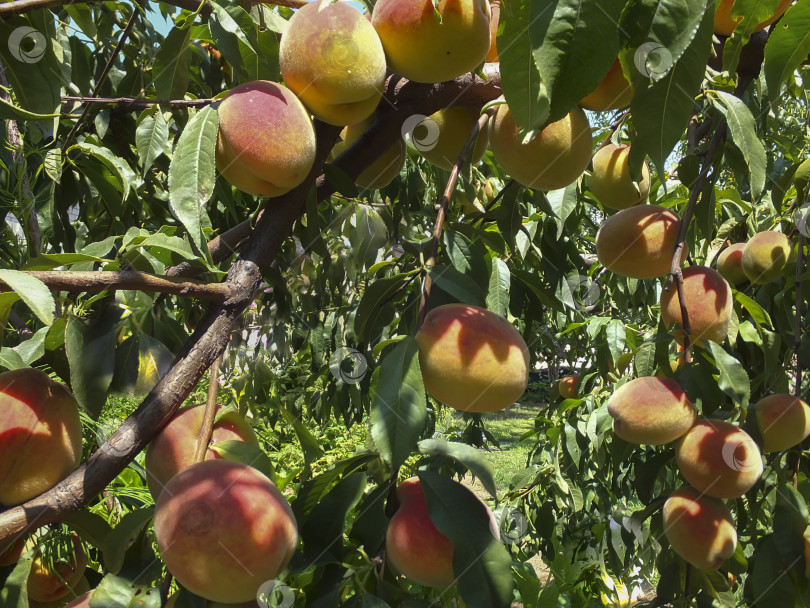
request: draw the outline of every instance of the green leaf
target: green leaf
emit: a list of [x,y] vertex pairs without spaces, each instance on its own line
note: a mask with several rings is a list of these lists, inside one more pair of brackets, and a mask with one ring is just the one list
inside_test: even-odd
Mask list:
[[29,111],[14,105],[0,95],[0,119],[8,119],[20,121],[48,121],[60,115],[58,113],[50,114],[41,114]]
[[[694,100],[702,83],[706,65],[710,54],[713,29],[713,5],[707,7],[704,0],[698,3],[705,8],[703,19],[697,32],[676,63],[661,78],[652,79],[667,67],[667,56],[658,46],[633,48],[621,54],[621,61],[626,73],[632,74],[634,94],[631,104],[631,109],[637,134],[632,144],[630,158],[631,168],[639,171],[644,158],[650,156],[659,173],[663,173],[665,160],[678,142],[686,129],[694,107]],[[639,70],[635,65],[638,57],[646,71]],[[650,63],[654,55],[660,63],[654,66]],[[674,21],[671,27],[680,27]],[[645,52],[648,59],[644,62]]]
[[25,368],[29,366],[23,359],[19,353],[8,347],[2,347],[0,350],[0,366],[10,370]]
[[499,315],[505,317],[508,311],[510,299],[510,294],[511,274],[508,265],[504,261],[499,258],[493,258],[489,284],[486,300],[486,308]]
[[509,3],[509,19],[501,19],[497,41],[499,53],[502,90],[516,124],[527,129],[536,129],[542,126],[548,119],[550,107],[549,93],[541,80],[533,55],[534,47],[529,27],[543,7],[540,3],[529,0],[514,0]]
[[773,323],[767,311],[756,301],[742,292],[736,291],[733,295],[737,301],[751,316],[758,326],[764,326],[769,328],[773,328]]
[[418,356],[418,345],[413,337],[408,337],[400,342],[394,349],[389,352],[375,372],[372,381],[370,424],[372,437],[382,457],[394,467],[402,465],[415,448],[426,421],[426,396]]
[[49,332],[54,325],[52,325],[40,329],[29,339],[22,342],[13,348],[27,365],[31,365],[45,354],[45,342]]
[[84,510],[69,513],[62,521],[78,533],[82,539],[88,542],[97,548],[102,549],[106,538],[113,531],[110,525],[101,515]]
[[491,496],[496,497],[496,487],[494,479],[494,469],[491,463],[484,457],[483,453],[471,445],[435,439],[427,439],[419,442],[418,447],[420,452],[427,455],[442,455],[450,457],[460,462],[474,475],[479,479],[484,487]]
[[118,574],[123,566],[126,552],[132,543],[141,533],[145,527],[152,519],[154,515],[154,507],[150,506],[127,512],[113,530],[107,534],[103,542],[102,549],[105,568],[113,574]]
[[772,29],[765,47],[765,54],[763,71],[771,104],[776,105],[779,97],[782,85],[799,67],[810,54],[810,4],[806,2],[792,5],[780,20],[778,26]]
[[458,580],[459,593],[469,608],[505,608],[511,605],[513,582],[511,574],[511,559],[507,550],[493,534],[485,505],[466,487],[448,478],[432,472],[419,471],[418,476],[427,501],[429,515],[436,528],[451,541],[453,548],[453,568]]
[[577,184],[574,182],[565,188],[554,190],[547,193],[547,199],[554,214],[554,220],[557,228],[556,237],[560,239],[564,232],[564,224],[572,212],[576,209],[577,203]]
[[614,363],[616,362],[623,351],[626,343],[626,329],[624,323],[616,318],[609,321],[606,327],[606,332],[607,344],[611,353]]
[[756,130],[756,121],[750,110],[741,99],[723,91],[715,91],[721,102],[718,107],[725,116],[730,129],[733,142],[742,153],[750,174],[752,196],[755,201],[759,199],[764,189],[767,166],[766,149],[760,140]]
[[141,162],[143,175],[145,175],[157,157],[164,152],[168,141],[169,131],[168,125],[159,106],[143,111],[136,130],[136,145]]
[[216,179],[215,149],[218,126],[218,114],[211,106],[207,106],[194,115],[188,123],[180,136],[174,152],[168,175],[169,195],[169,203],[172,212],[185,227],[199,252],[210,258],[203,229],[210,224],[205,207],[213,192]]
[[399,274],[378,279],[366,287],[355,314],[354,327],[355,334],[359,342],[368,342],[384,327],[388,325],[394,318],[394,308],[392,304],[393,297],[413,273]]
[[773,513],[773,534],[782,557],[789,563],[804,555],[804,542],[803,535],[808,525],[808,509],[805,501],[800,492],[790,484],[786,483],[779,486],[776,491],[776,503]]
[[375,454],[367,453],[353,456],[335,463],[332,468],[303,483],[300,488],[292,505],[297,521],[302,521],[311,510],[317,505],[328,488],[342,476],[347,476],[352,472],[374,461],[379,462],[379,457]]
[[70,368],[71,389],[82,407],[94,418],[98,417],[106,401],[107,393],[115,370],[115,335],[114,328],[116,319],[108,308],[100,319],[88,325],[75,317],[70,317],[67,323],[65,338],[66,353]]
[[152,66],[152,76],[155,86],[157,97],[161,99],[183,99],[188,85],[190,73],[189,66],[189,48],[191,31],[187,28],[173,27],[163,42],[159,47]]
[[292,426],[302,448],[306,467],[308,468],[312,462],[323,456],[323,452],[316,438],[301,420],[300,417],[294,415],[286,408],[279,406],[278,408],[285,420]]
[[93,263],[110,262],[100,257],[79,253],[50,254],[46,253],[30,259],[24,265],[24,270],[51,270],[63,266],[67,266],[78,263],[83,263],[88,262]]
[[29,602],[27,590],[29,576],[33,562],[33,551],[30,555],[24,555],[19,559],[11,572],[6,579],[3,587],[0,591],[0,605],[9,608],[29,608]]
[[143,586],[134,584],[129,578],[108,573],[101,581],[93,593],[89,608],[160,608],[161,604],[160,597],[160,590],[156,588],[144,588]]
[[[72,151],[76,150],[98,161],[103,165],[117,178],[120,183],[120,189],[123,201],[129,196],[130,187],[136,182],[135,174],[124,160],[114,154],[107,148],[87,143],[82,143],[71,146],[68,150],[68,154]],[[77,160],[72,159],[74,163]]]
[[255,468],[269,478],[274,483],[276,482],[275,469],[272,462],[264,451],[259,446],[247,443],[243,441],[228,440],[217,443],[210,447],[223,458],[229,460],[241,463]]
[[460,302],[479,306],[483,306],[485,302],[485,294],[481,287],[468,275],[461,273],[451,266],[436,265],[430,269],[429,274],[434,284]]
[[740,404],[743,409],[747,407],[750,397],[750,380],[748,375],[741,363],[729,354],[719,345],[711,341],[705,341],[714,360],[719,373],[718,384],[719,388],[736,402]]
[[723,49],[723,70],[732,73],[736,72],[743,48],[748,42],[757,25],[774,15],[781,0],[735,0],[732,7],[732,18],[742,18],[735,28],[732,34],[725,42]]
[[317,555],[334,547],[334,553],[339,554],[342,547],[341,541],[349,512],[356,506],[362,496],[367,483],[366,473],[358,472],[350,475],[341,480],[331,491],[326,494],[312,510],[301,525],[301,536],[305,544],[307,553]]
[[54,312],[56,304],[50,289],[40,280],[20,271],[8,269],[0,269],[0,280],[12,289],[44,324],[51,325],[54,321]]

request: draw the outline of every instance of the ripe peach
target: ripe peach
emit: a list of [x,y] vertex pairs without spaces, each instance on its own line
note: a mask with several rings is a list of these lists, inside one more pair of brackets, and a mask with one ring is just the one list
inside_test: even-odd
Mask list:
[[616,390],[607,402],[608,413],[614,418],[614,430],[617,436],[631,443],[654,445],[662,445],[674,441],[684,435],[695,423],[697,412],[682,387],[672,378],[646,376],[631,380]]
[[[404,139],[400,138],[387,150],[380,154],[376,160],[360,173],[355,183],[362,188],[369,190],[377,190],[386,186],[400,173],[407,157],[407,149]],[[369,119],[360,123],[345,127],[341,133],[342,140],[333,147],[332,157],[337,157],[362,136],[371,124],[373,120]]]
[[234,87],[222,101],[218,109],[219,127],[216,149],[217,169],[232,185],[249,194],[268,197],[277,197],[293,189],[305,179],[312,167],[315,157],[315,136],[312,121],[304,106],[289,89],[271,81],[254,81]]
[[716,266],[718,272],[731,284],[736,286],[748,280],[742,267],[742,253],[745,247],[746,243],[737,243],[729,246],[722,251],[717,257]]
[[[786,450],[797,445],[810,435],[810,407],[802,400],[789,394],[773,394],[762,399],[753,406],[759,431],[763,441],[762,452],[770,452]],[[749,408],[749,415],[753,412]]]
[[28,595],[31,600],[42,603],[53,602],[62,598],[69,594],[71,589],[79,584],[86,569],[88,561],[78,536],[72,535],[73,554],[66,560],[45,561],[42,555],[38,554],[33,561],[27,584]]
[[[377,0],[372,15],[372,23],[382,42],[391,70],[410,80],[426,83],[436,83],[454,79],[478,67],[484,60],[490,47],[490,8],[487,0],[441,0],[435,9],[432,0]],[[436,9],[441,16],[441,23],[435,14]]]
[[[680,226],[680,218],[670,210],[654,205],[645,204],[627,208],[607,218],[596,234],[596,249],[599,262],[613,272],[623,276],[641,279],[653,278],[669,273]],[[685,249],[681,259],[686,257]]]
[[291,509],[282,494],[270,480],[255,469],[243,464],[224,460],[205,460],[182,471],[169,481],[156,503],[154,531],[160,553],[169,570],[180,584],[194,593],[209,600],[227,603],[246,602],[253,599],[262,583],[277,577],[290,560],[297,544],[297,525]]
[[[394,569],[409,579],[421,585],[433,587],[446,587],[454,583],[455,578],[453,568],[453,546],[449,539],[438,530],[430,519],[426,500],[420,481],[416,476],[402,482],[397,488],[397,496],[401,505],[390,520],[386,533],[386,545],[387,556]],[[499,528],[492,512],[484,504],[490,519],[490,526],[494,536],[499,538]]]
[[50,379],[44,372],[31,368],[25,368],[0,373],[0,504],[10,506],[19,504],[44,492],[63,479],[79,465],[82,451],[81,426],[78,405],[72,393],[63,385]]
[[[714,30],[715,34],[726,36],[730,36],[742,18],[732,19],[732,8],[734,4],[734,0],[722,0],[716,9],[714,19]],[[778,19],[787,9],[792,0],[782,0],[773,16],[756,25],[753,32],[760,31]]]
[[490,146],[496,158],[506,172],[524,186],[544,190],[563,188],[576,180],[588,165],[592,152],[592,136],[587,117],[582,109],[576,108],[563,118],[547,126],[527,142],[523,142],[517,126],[507,105],[501,104],[490,122]]
[[433,309],[427,315],[422,327],[415,337],[419,347],[419,360],[426,390],[437,400],[458,410],[477,412],[490,412],[504,409],[521,397],[527,387],[529,358],[528,347],[519,332],[505,319],[486,309],[464,304],[446,304]]
[[[457,161],[460,153],[471,131],[479,118],[479,114],[476,108],[469,106],[453,106],[438,111],[423,121],[425,124],[416,127],[412,136],[415,142],[415,146],[422,156],[429,162],[443,169],[451,170]],[[488,129],[480,132],[468,158],[472,166],[478,165],[486,151],[489,139]],[[436,131],[429,142],[420,143],[418,131],[423,128],[427,131]]]
[[577,387],[579,380],[579,375],[573,374],[568,376],[564,377],[559,380],[559,385],[558,389],[561,397],[565,399],[573,399],[578,397],[578,392]]
[[581,100],[580,104],[583,108],[594,111],[604,111],[617,109],[629,105],[633,96],[633,86],[625,76],[618,58],[617,58],[606,75],[594,91]]
[[92,590],[91,590],[77,598],[65,608],[90,608],[90,601],[92,597]]
[[[705,266],[693,266],[683,270],[683,292],[691,330],[690,338],[693,342],[707,339],[719,343],[724,342],[727,336],[729,324],[733,310],[732,290],[726,280],[717,271]],[[683,345],[682,315],[676,287],[674,283],[669,291],[663,291],[661,297],[661,317],[667,325],[674,324],[679,328],[674,333],[677,342]]]
[[485,59],[486,63],[495,62],[499,62],[499,58],[497,50],[497,33],[499,25],[500,5],[500,0],[490,0],[491,15],[490,24],[490,28],[491,42],[489,50]]
[[759,449],[754,441],[745,431],[726,421],[714,419],[706,419],[698,422],[682,437],[676,447],[676,461],[682,474],[689,484],[702,493],[718,498],[736,498],[741,496],[751,488],[760,477],[763,471],[763,465]]
[[[146,448],[145,457],[145,465],[148,486],[153,498],[157,499],[165,485],[178,473],[194,463],[195,451],[203,420],[205,407],[201,405],[195,405],[190,407],[182,408]],[[216,411],[220,418],[215,418],[211,443],[232,440],[258,445],[258,441],[248,422],[237,411],[229,411],[220,415],[222,406]],[[219,455],[210,447],[205,454],[205,460],[218,459]]]
[[742,255],[742,267],[745,274],[753,284],[767,284],[780,278],[784,267],[791,255],[792,251],[791,243],[787,236],[782,233],[774,231],[762,231],[751,237],[744,247]]
[[[88,597],[91,590],[89,582],[85,576],[81,576],[79,580],[73,587],[69,588],[64,596],[52,601],[45,602],[41,602],[34,600],[29,597],[29,608],[61,608],[67,605],[74,606],[82,599]],[[84,604],[85,608],[89,608],[89,598],[88,601]]]
[[630,176],[629,163],[630,147],[626,145],[618,146],[614,144],[608,144],[597,151],[593,158],[593,171],[588,180],[589,189],[604,206],[618,210],[624,209],[638,204],[646,200],[649,194],[650,186],[650,174],[648,165],[645,160],[642,170],[642,181],[637,185]]
[[385,55],[379,37],[372,26],[359,10],[344,2],[338,2],[322,8],[320,0],[315,0],[299,9],[289,21],[280,43],[279,56],[282,75],[286,84],[320,120],[338,126],[354,124],[363,121],[373,113],[381,99],[386,73]]
[[685,560],[694,566],[703,570],[715,570],[735,552],[737,541],[737,533],[730,511],[720,500],[706,496],[689,487],[684,487],[672,493],[665,503],[663,509],[664,530],[673,550]]

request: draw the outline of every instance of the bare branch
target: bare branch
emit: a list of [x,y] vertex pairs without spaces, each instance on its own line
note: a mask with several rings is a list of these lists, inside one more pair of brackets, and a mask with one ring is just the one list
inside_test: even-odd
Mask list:
[[75,103],[130,106],[134,108],[144,108],[151,107],[155,105],[184,108],[193,107],[195,108],[204,107],[213,103],[214,99],[176,100],[150,99],[144,98],[116,97],[112,98],[96,97],[62,96],[61,100],[67,103],[71,102]]
[[193,462],[198,463],[203,461],[212,438],[213,426],[217,403],[217,399],[219,384],[219,369],[224,355],[220,355],[214,362],[210,369],[210,380],[207,400],[202,423],[196,447],[195,457]]

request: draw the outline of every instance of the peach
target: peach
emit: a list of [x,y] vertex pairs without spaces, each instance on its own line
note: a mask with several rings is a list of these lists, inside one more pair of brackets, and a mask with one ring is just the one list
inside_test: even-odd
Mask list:
[[499,62],[499,58],[497,50],[497,33],[499,25],[500,5],[500,0],[490,0],[491,15],[490,24],[490,30],[491,42],[490,47],[485,59],[486,63],[495,62]]
[[[693,342],[707,339],[719,343],[724,342],[727,336],[729,324],[733,310],[733,303],[731,289],[728,283],[717,271],[705,266],[693,266],[683,270],[683,293],[690,326],[690,338]],[[677,342],[683,345],[682,313],[676,287],[674,283],[669,291],[662,291],[660,307],[662,319],[666,325],[675,324],[678,328],[674,333]]]
[[[455,581],[453,566],[453,547],[451,541],[438,530],[430,518],[426,499],[420,481],[416,476],[402,482],[397,488],[397,495],[400,505],[388,524],[385,543],[388,560],[396,571],[418,584],[431,587],[447,587]],[[488,513],[491,531],[495,537],[499,539],[499,529],[494,515],[482,501]]]
[[[432,0],[377,0],[372,15],[372,23],[380,38],[391,70],[410,80],[425,83],[437,83],[454,79],[474,69],[484,62],[490,47],[490,7],[487,0],[441,0],[435,8]],[[436,17],[435,10],[441,15],[441,21]]]
[[781,277],[783,269],[791,255],[792,251],[791,243],[787,236],[782,233],[774,231],[762,231],[751,237],[744,247],[742,255],[742,267],[745,274],[750,281],[755,284],[764,284],[775,281]]
[[716,262],[717,271],[731,284],[736,286],[747,281],[748,279],[742,267],[742,254],[745,247],[745,243],[736,243],[725,248],[718,256]]
[[[797,397],[787,394],[775,394],[766,397],[757,402],[753,407],[759,432],[762,439],[762,452],[784,451],[799,444],[810,435],[810,408],[807,403]],[[749,415],[753,412],[749,408]]]
[[[641,279],[654,278],[670,272],[672,259],[681,223],[679,216],[668,209],[654,205],[639,205],[622,210],[607,218],[597,232],[595,244],[598,258],[601,264],[613,272],[623,276]],[[681,259],[687,258],[685,248]]]
[[696,409],[681,386],[672,378],[646,376],[634,379],[624,384],[616,390],[607,402],[608,413],[614,418],[614,431],[620,438],[632,443],[655,445],[663,445],[676,440],[685,434],[694,424],[697,417]]
[[[400,138],[387,150],[378,155],[378,158],[360,173],[355,182],[360,187],[369,190],[377,190],[386,186],[399,174],[403,167],[407,156],[407,149],[404,139]],[[337,157],[363,135],[371,125],[372,120],[369,119],[360,123],[346,127],[341,133],[342,140],[333,147],[332,156]]]
[[87,567],[87,557],[77,535],[73,534],[71,538],[74,553],[67,559],[50,561],[44,560],[41,554],[36,555],[33,561],[27,584],[28,597],[35,602],[46,603],[53,602],[67,596],[73,588],[79,584]]
[[580,106],[591,111],[604,111],[622,108],[630,104],[633,96],[633,86],[625,76],[618,58],[614,62],[606,75],[594,91],[581,100]]
[[[719,35],[730,36],[736,28],[742,18],[732,18],[732,8],[734,4],[734,0],[721,0],[720,4],[717,6],[714,17],[714,32]],[[773,16],[756,25],[752,32],[760,31],[778,19],[787,9],[792,0],[782,0]]]
[[277,197],[291,190],[303,182],[313,166],[315,158],[315,135],[312,121],[304,106],[289,89],[271,81],[254,81],[234,87],[221,102],[218,109],[219,127],[216,149],[216,167],[226,180],[240,190],[256,196]]
[[[427,161],[443,169],[451,170],[457,161],[463,147],[479,117],[477,109],[470,106],[452,106],[438,111],[423,121],[424,125],[417,125],[412,136],[416,148]],[[489,139],[488,130],[480,131],[471,153],[468,157],[470,163],[473,167],[480,162],[486,151]],[[425,138],[421,140],[419,133],[421,128],[429,132]],[[431,131],[437,131],[434,135]]]
[[[203,420],[205,407],[201,404],[180,409],[173,418],[145,449],[145,465],[148,486],[153,498],[157,498],[167,483],[178,473],[194,464],[195,451]],[[258,445],[258,441],[248,422],[236,411],[228,411],[223,414],[219,406],[215,418],[211,443],[215,444],[222,441],[233,440]],[[218,459],[219,455],[210,447],[205,454],[205,460]]]
[[578,391],[577,387],[579,380],[579,375],[573,373],[572,375],[566,376],[560,379],[558,389],[561,397],[565,399],[574,399],[578,397]]
[[680,470],[687,482],[700,492],[718,498],[736,498],[741,496],[751,488],[760,477],[763,471],[763,465],[760,451],[753,439],[745,431],[726,421],[714,419],[704,419],[696,423],[680,440],[676,447],[676,461]]
[[[89,582],[85,576],[81,576],[79,580],[73,587],[69,588],[67,592],[64,596],[52,601],[45,602],[41,602],[34,600],[29,597],[29,608],[61,608],[69,604],[74,607],[78,601],[89,596],[91,589]],[[89,608],[89,600],[83,605],[87,608]]]
[[527,385],[529,358],[528,348],[520,333],[503,317],[480,307],[463,304],[446,304],[433,309],[427,315],[422,327],[415,337],[419,347],[419,357],[425,388],[435,399],[458,410],[476,412],[489,412],[501,410],[511,405],[524,394]]
[[347,3],[339,2],[322,7],[320,0],[316,0],[301,7],[289,21],[280,43],[279,55],[281,70],[285,83],[313,113],[316,118],[333,125],[343,126],[361,122],[373,113],[381,99],[386,73],[386,59],[381,42],[373,27],[360,11]]
[[626,145],[616,145],[611,143],[599,149],[592,159],[593,171],[588,179],[588,185],[591,192],[604,206],[618,210],[624,209],[638,204],[645,201],[649,195],[650,185],[650,174],[648,165],[645,161],[642,167],[642,179],[640,183],[635,183],[630,176],[629,161],[630,147]]
[[82,452],[82,441],[80,417],[76,399],[65,386],[52,380],[42,371],[30,367],[0,373],[0,504],[8,506],[17,505],[46,491],[63,479],[79,465]]
[[501,104],[490,122],[490,145],[495,157],[507,174],[526,187],[548,190],[563,188],[575,181],[583,172],[590,162],[593,143],[590,125],[583,110],[577,107],[560,120],[548,125],[527,142],[523,140],[507,104]]
[[179,583],[192,592],[209,600],[226,603],[246,602],[255,598],[259,588],[264,582],[274,579],[287,565],[297,546],[297,525],[291,509],[282,494],[270,480],[255,469],[244,464],[222,460],[207,460],[190,466],[171,479],[159,497],[155,509],[154,533],[161,556],[169,570]]
[[72,603],[71,603],[65,608],[90,608],[90,601],[92,597],[92,591],[88,591],[88,592],[75,599]]
[[704,570],[715,570],[721,566],[723,562],[734,554],[737,542],[736,529],[730,512],[723,502],[715,498],[704,496],[692,488],[684,487],[672,493],[665,503],[663,509],[664,530],[673,550],[685,560],[697,568]]

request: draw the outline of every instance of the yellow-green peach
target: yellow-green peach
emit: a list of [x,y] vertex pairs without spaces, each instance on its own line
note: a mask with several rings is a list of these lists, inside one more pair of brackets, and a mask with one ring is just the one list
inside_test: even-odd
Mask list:
[[[762,452],[783,451],[796,446],[810,435],[810,408],[806,402],[792,395],[783,393],[768,396],[757,402],[752,408],[755,415],[759,433],[762,439]],[[753,412],[749,408],[749,416]]]
[[577,387],[579,380],[579,375],[575,374],[563,377],[559,381],[559,385],[558,389],[561,397],[565,399],[574,399],[578,397],[578,391]]
[[[412,137],[415,146],[422,156],[429,162],[443,169],[451,170],[455,164],[468,137],[479,117],[478,109],[471,106],[454,106],[436,112],[415,127]],[[468,160],[472,166],[478,165],[486,151],[490,133],[485,129],[479,133]],[[437,131],[428,142],[420,143],[420,129],[430,132]]]
[[583,108],[594,111],[607,111],[621,108],[630,104],[633,96],[633,86],[625,76],[618,58],[617,58],[606,75],[594,91],[581,100],[580,104]]
[[[407,157],[407,149],[404,139],[399,138],[393,145],[381,154],[359,174],[355,182],[360,187],[369,190],[377,190],[386,186],[400,173]],[[341,133],[342,140],[333,147],[332,157],[336,158],[363,135],[371,124],[372,119],[368,119],[363,122],[346,127]]]
[[600,203],[607,207],[618,210],[625,209],[643,202],[648,198],[650,187],[650,173],[646,160],[642,166],[642,180],[638,184],[634,182],[630,174],[629,163],[630,147],[626,145],[617,145],[611,143],[599,149],[592,159],[593,171],[588,179],[588,187]]
[[790,241],[785,234],[774,231],[762,231],[751,237],[744,247],[742,257],[742,267],[745,274],[750,281],[755,284],[767,284],[780,278],[784,267],[791,255],[792,250]]

